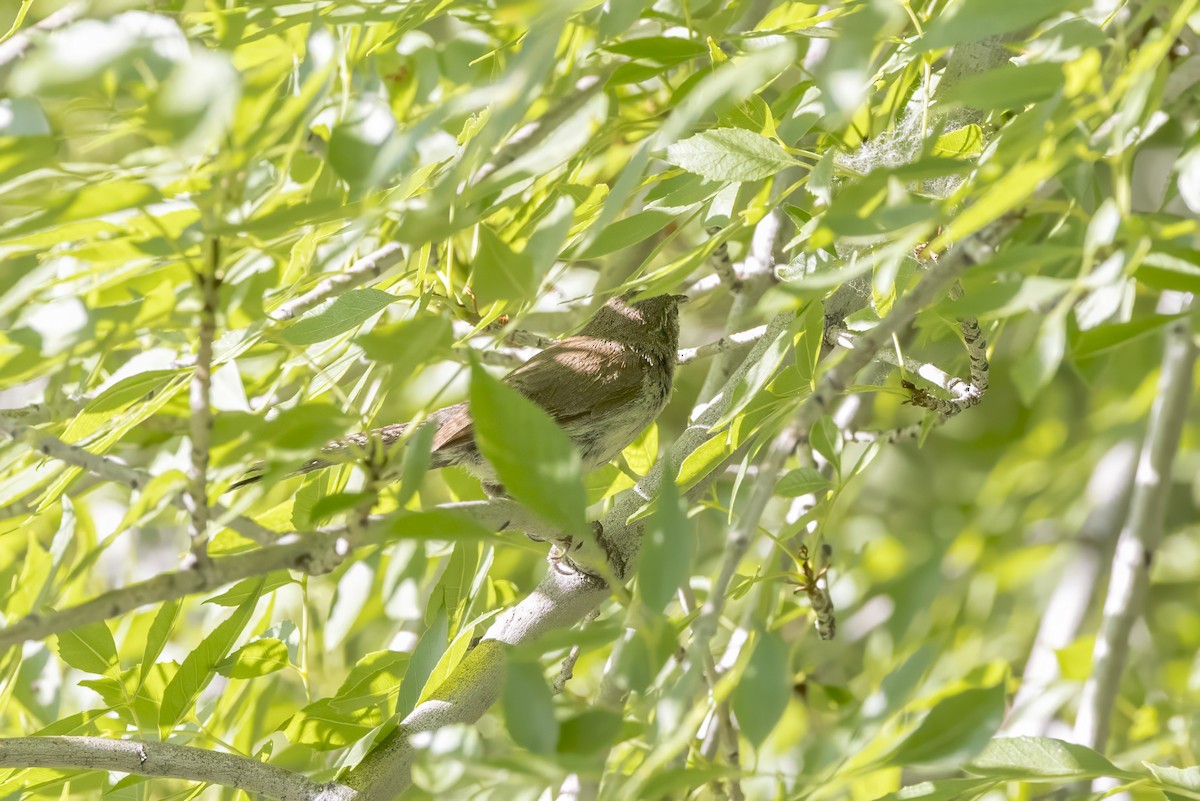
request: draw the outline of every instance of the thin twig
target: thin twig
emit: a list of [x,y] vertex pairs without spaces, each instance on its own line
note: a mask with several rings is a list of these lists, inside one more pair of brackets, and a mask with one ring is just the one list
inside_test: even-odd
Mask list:
[[[891,349],[882,349],[877,356],[878,361],[899,365],[941,388],[952,395],[952,399],[944,399],[918,388],[906,381],[901,382],[910,393],[909,404],[931,410],[935,414],[934,423],[940,425],[966,409],[979,404],[988,390],[989,366],[986,354],[987,344],[976,320],[967,317],[959,322],[970,361],[970,380],[966,381],[946,373],[932,364],[918,362],[905,357],[902,363]],[[847,441],[890,444],[919,438],[925,430],[925,423],[919,422],[886,431],[861,431],[841,428],[842,434]],[[843,348],[854,349],[857,343],[855,335],[841,328],[834,328],[826,338]]]
[[[729,255],[727,241],[721,241],[709,257],[714,272],[730,292],[736,293],[741,291],[743,284],[742,280],[735,270],[732,260]],[[707,234],[711,237],[717,237],[721,232],[721,227],[716,226],[707,228]]]
[[[566,684],[573,676],[574,667],[581,653],[581,647],[577,645],[572,647],[560,666],[560,670],[551,687],[552,694],[557,695],[562,693],[565,689]],[[581,623],[581,627],[585,627],[597,618],[601,610],[597,608],[587,615]]]
[[[782,213],[777,210],[772,210],[760,220],[753,233],[750,254],[746,262],[758,265],[753,271],[756,275],[766,276],[771,274],[775,263],[775,250],[781,230]],[[731,330],[742,324],[742,317],[752,308],[767,288],[767,281],[757,281],[747,284],[739,282],[728,314],[726,330]],[[728,349],[716,352],[698,396],[703,400],[710,397],[725,383],[737,364],[735,354]]]
[[709,357],[752,344],[762,338],[766,330],[765,324],[743,331],[724,336],[714,341],[697,347],[680,349],[678,353],[678,364],[686,364],[696,360]]
[[189,517],[189,532],[191,544],[191,557],[196,568],[205,569],[208,565],[208,525],[210,512],[207,493],[210,435],[213,421],[211,409],[211,379],[213,344],[216,334],[216,320],[218,303],[218,271],[221,260],[220,238],[213,237],[210,243],[210,260],[195,273],[201,300],[198,330],[198,344],[189,395],[190,417],[190,444],[189,489],[184,497]]
[[[1151,563],[1164,534],[1164,521],[1173,463],[1178,449],[1192,388],[1192,376],[1197,354],[1190,318],[1184,315],[1168,327],[1160,376],[1136,473],[1129,517],[1120,535],[1114,557],[1100,631],[1094,647],[1092,676],[1085,683],[1075,724],[1074,740],[1097,750],[1106,749],[1112,715],[1128,652],[1130,631],[1144,610]],[[1178,312],[1185,312],[1191,305],[1191,296],[1174,295]]]
[[315,307],[326,300],[372,279],[380,277],[384,272],[403,260],[404,256],[401,246],[397,243],[388,243],[362,258],[341,272],[327,276],[315,287],[299,297],[285,303],[269,314],[270,318],[276,322],[286,322]]
[[33,41],[33,34],[47,33],[71,24],[83,14],[87,4],[80,2],[72,2],[57,10],[29,28],[17,33],[0,44],[0,70],[23,57]]

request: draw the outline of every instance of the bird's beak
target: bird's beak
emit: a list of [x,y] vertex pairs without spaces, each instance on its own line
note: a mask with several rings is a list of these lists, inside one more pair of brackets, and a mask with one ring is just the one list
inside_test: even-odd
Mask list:
[[689,302],[690,300],[689,296],[682,294],[678,294],[676,295],[672,295],[672,298],[679,304],[684,304]]

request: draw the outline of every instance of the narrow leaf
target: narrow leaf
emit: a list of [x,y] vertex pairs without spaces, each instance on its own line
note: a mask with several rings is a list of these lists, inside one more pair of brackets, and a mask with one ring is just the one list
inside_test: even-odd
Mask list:
[[232,613],[187,656],[163,693],[159,719],[160,733],[164,736],[190,712],[197,697],[214,675],[217,664],[223,660],[250,620],[258,600],[262,595],[266,579],[258,579],[255,587]]
[[474,419],[476,441],[482,453],[494,468],[505,488],[512,496],[566,531],[581,532],[586,528],[586,495],[581,476],[581,461],[577,450],[564,433],[544,411],[520,394],[492,377],[476,361],[471,370],[470,408]]

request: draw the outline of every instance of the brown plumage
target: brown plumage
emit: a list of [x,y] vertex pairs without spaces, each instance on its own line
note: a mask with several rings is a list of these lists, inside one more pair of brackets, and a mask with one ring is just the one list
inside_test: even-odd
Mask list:
[[[579,449],[585,472],[606,464],[634,440],[662,411],[670,395],[677,356],[679,330],[678,305],[688,299],[681,295],[660,295],[631,304],[626,297],[610,299],[578,333],[551,345],[505,376],[503,381],[547,412]],[[460,465],[488,485],[498,485],[498,476],[477,450],[468,404],[460,403],[432,412],[427,424],[438,426],[431,446],[431,468]],[[388,448],[402,437],[409,424],[401,422],[333,441],[322,449],[323,457],[306,462],[297,472],[306,473],[345,461],[377,440]],[[233,488],[258,481],[262,476],[250,475],[233,484]]]

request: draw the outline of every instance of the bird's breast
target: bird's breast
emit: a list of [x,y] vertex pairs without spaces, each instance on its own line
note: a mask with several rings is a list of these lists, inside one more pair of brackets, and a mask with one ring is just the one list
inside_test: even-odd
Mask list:
[[666,405],[671,389],[671,371],[649,358],[642,369],[641,390],[634,399],[620,407],[578,422],[576,427],[569,434],[579,449],[585,471],[594,470],[611,461],[625,448],[651,423],[656,419]]

